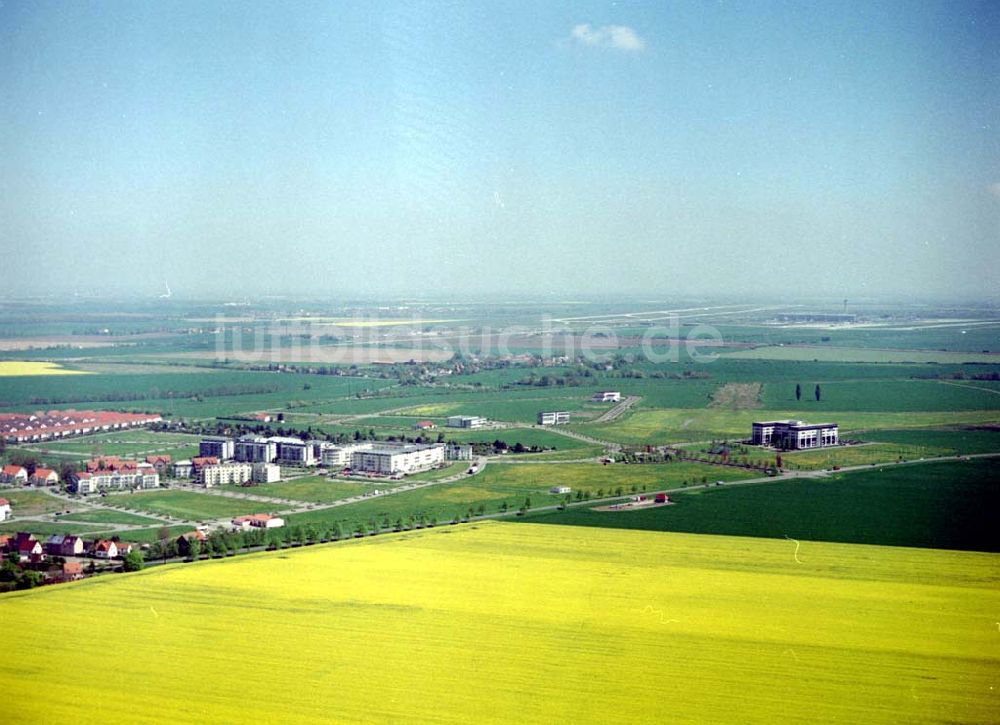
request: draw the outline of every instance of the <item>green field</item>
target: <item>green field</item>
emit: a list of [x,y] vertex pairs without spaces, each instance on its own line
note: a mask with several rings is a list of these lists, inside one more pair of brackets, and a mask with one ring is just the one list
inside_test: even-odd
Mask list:
[[725,358],[808,361],[871,363],[1000,363],[997,353],[989,353],[919,350],[893,350],[889,349],[818,346],[764,346],[756,348],[723,353]]
[[83,523],[150,525],[158,523],[155,519],[112,509],[82,509],[76,512],[63,515],[61,519],[72,523],[85,522]]
[[962,429],[910,429],[866,431],[859,432],[862,438],[905,445],[924,446],[946,451],[952,454],[966,454],[1000,452],[1000,428],[982,429],[964,428]]
[[100,525],[94,525],[88,526],[84,525],[64,524],[60,522],[53,523],[47,522],[30,522],[6,521],[0,523],[0,533],[30,532],[37,537],[46,537],[52,535],[68,534],[79,535],[92,533],[100,529]]
[[[792,418],[811,420],[800,411],[788,410],[737,410],[707,409],[641,410],[610,424],[587,424],[572,426],[575,430],[600,439],[639,445],[722,439],[739,440],[750,436],[752,422],[756,420],[778,420]],[[870,436],[872,430],[883,428],[896,429],[1000,422],[1000,410],[992,411],[890,412],[840,412],[828,415],[827,419],[840,425],[842,438],[851,432],[864,430]]]
[[170,454],[175,461],[197,455],[199,436],[136,429],[92,436],[84,436],[61,441],[53,441],[21,447],[25,450],[41,454],[52,453],[77,454],[81,457],[89,457],[93,455],[112,455],[141,458],[153,454]]
[[[201,720],[222,722],[251,707],[256,719],[278,722],[675,722],[994,722],[1000,699],[994,687],[998,667],[996,613],[1000,608],[996,555],[897,548],[793,542],[489,522],[192,564],[179,564],[0,597],[8,656],[0,659],[0,675],[14,694],[0,704],[7,721],[92,723]],[[60,661],[100,662],[110,651],[127,686],[106,686],[100,698],[31,697],[38,672]],[[70,612],[87,626],[70,638],[65,617],[38,616],[43,611]],[[255,633],[253,656],[219,658],[245,647],[248,632]],[[184,663],[180,666],[150,667],[150,662]]]
[[205,520],[262,512],[262,502],[244,501],[211,494],[177,490],[174,491],[154,491],[115,496],[110,499],[114,504],[137,511],[168,515],[184,520]]
[[392,523],[401,518],[405,521],[411,515],[433,517],[441,524],[483,506],[484,513],[496,513],[505,502],[510,511],[518,510],[529,497],[533,507],[560,504],[567,496],[548,493],[552,486],[571,486],[571,498],[578,491],[586,491],[593,495],[613,496],[620,486],[624,496],[635,486],[637,491],[649,491],[681,485],[684,480],[693,483],[703,480],[736,480],[756,475],[745,470],[685,462],[685,463],[604,466],[594,463],[543,464],[490,463],[481,473],[457,482],[433,486],[371,499],[338,508],[291,514],[285,517],[289,523],[338,522],[349,532],[357,525],[386,518]]
[[0,487],[0,497],[5,498],[10,502],[13,516],[32,516],[77,508],[77,506],[63,499],[55,497],[43,491],[17,488],[10,488]]
[[531,514],[523,520],[531,522],[698,533],[901,546],[1000,552],[1000,535],[995,524],[995,513],[1000,502],[997,459],[920,464],[833,475],[828,479],[803,479],[725,488],[721,486],[674,495],[675,505],[627,512],[600,512],[576,507],[560,512]]
[[[828,417],[832,414],[844,411],[884,411],[888,412],[1000,410],[1000,384],[992,382],[917,380],[845,381],[821,382],[821,401],[816,401],[814,395],[815,381],[804,380],[785,383],[764,384],[762,408],[795,410],[800,417]],[[797,402],[794,395],[796,382],[802,384],[802,399]]]
[[[906,461],[952,455],[953,451],[946,447],[911,445],[896,443],[867,443],[855,445],[846,445],[809,450],[781,452],[781,468],[789,470],[816,470],[829,469],[835,466],[844,467],[860,465],[889,463],[901,460]],[[777,452],[752,446],[740,446],[731,449],[729,460],[740,463],[749,462],[753,464],[777,465]],[[681,448],[706,456],[710,446],[689,444]]]

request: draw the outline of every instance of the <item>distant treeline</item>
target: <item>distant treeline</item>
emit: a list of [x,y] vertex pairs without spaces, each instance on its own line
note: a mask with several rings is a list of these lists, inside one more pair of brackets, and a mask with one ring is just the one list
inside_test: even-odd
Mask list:
[[920,374],[912,376],[915,379],[944,380],[963,380],[986,381],[1000,381],[1000,372],[986,372],[982,373],[968,374],[962,371],[950,373],[934,373]]

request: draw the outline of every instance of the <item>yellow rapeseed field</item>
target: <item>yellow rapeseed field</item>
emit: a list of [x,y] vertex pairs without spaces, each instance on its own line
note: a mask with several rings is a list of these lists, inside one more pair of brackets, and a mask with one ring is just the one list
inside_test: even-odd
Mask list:
[[74,370],[63,368],[59,363],[31,361],[0,361],[0,377],[38,376],[45,375],[81,375],[90,373],[80,370]]
[[986,554],[489,522],[152,570],[1,596],[0,721],[45,723],[430,721],[439,722],[870,722],[995,721],[1000,708],[999,556]]

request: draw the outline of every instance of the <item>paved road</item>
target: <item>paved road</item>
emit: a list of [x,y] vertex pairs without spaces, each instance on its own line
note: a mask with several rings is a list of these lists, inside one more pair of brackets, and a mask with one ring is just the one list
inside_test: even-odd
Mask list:
[[630,408],[641,400],[641,396],[628,396],[615,406],[593,421],[596,423],[606,423],[615,420],[629,410]]

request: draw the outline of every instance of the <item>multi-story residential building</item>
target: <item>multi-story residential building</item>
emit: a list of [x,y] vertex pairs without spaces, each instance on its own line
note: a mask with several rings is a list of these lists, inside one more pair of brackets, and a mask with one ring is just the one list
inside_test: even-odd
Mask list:
[[352,455],[351,469],[386,475],[406,474],[428,469],[443,463],[445,446],[441,444],[406,444],[402,445],[385,445],[364,450],[355,451]]
[[202,467],[198,473],[198,481],[207,488],[220,485],[245,483],[252,480],[253,472],[253,464],[241,462],[226,462]]
[[274,440],[264,437],[250,435],[239,438],[235,443],[234,457],[239,462],[256,462],[273,463],[277,457],[277,445]]
[[203,457],[212,456],[217,458],[221,461],[233,460],[235,453],[235,443],[232,439],[223,437],[209,437],[201,440],[199,447],[199,456]]
[[280,481],[281,477],[281,469],[277,464],[265,463],[256,463],[252,465],[252,473],[251,480],[255,483],[270,483]]
[[570,412],[560,411],[558,412],[539,412],[537,415],[537,423],[540,425],[555,425],[566,424],[570,422]]
[[191,477],[193,469],[193,463],[189,460],[180,460],[173,463],[172,468],[173,477],[180,479],[187,479]]
[[834,446],[839,444],[839,432],[837,423],[808,424],[797,420],[784,420],[780,421],[770,421],[752,422],[751,444],[769,446],[790,450]]
[[276,456],[274,460],[290,465],[307,467],[316,465],[313,442],[289,437],[273,437],[268,440],[276,445]]

